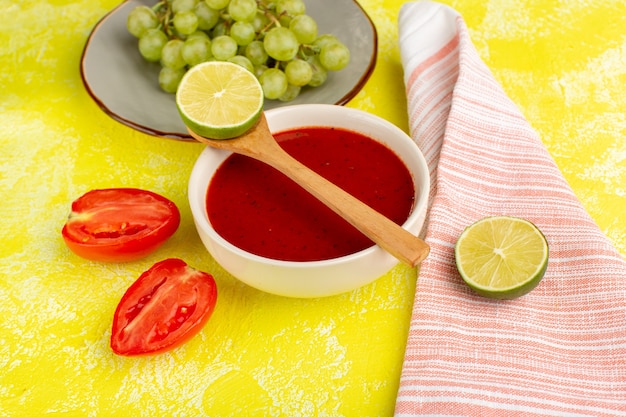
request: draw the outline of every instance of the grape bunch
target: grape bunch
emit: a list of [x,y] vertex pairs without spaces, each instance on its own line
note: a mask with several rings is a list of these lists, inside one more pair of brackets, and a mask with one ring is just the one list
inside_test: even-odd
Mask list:
[[306,6],[302,0],[159,0],[152,8],[144,5],[134,7],[127,17],[127,30],[138,39],[138,48],[142,57],[148,61],[160,63],[159,85],[166,92],[175,93],[184,74],[189,68],[202,62],[214,60],[233,62],[251,71],[259,80],[266,98],[290,101],[297,97],[303,88],[320,86],[325,83],[329,71],[340,71],[350,62],[350,50],[333,34],[318,35],[317,22],[306,13]]

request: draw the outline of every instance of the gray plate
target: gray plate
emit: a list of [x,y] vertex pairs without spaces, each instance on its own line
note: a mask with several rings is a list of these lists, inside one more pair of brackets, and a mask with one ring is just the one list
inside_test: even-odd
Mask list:
[[[80,70],[85,88],[98,105],[109,115],[120,122],[140,131],[156,136],[177,139],[192,140],[176,109],[174,94],[163,93],[158,84],[159,64],[146,62],[140,55],[137,48],[137,40],[126,30],[126,20],[130,10],[139,5],[153,6],[157,0],[128,0],[103,17],[95,26],[86,43],[81,60]],[[304,89],[297,98],[287,103],[266,99],[265,109],[295,104],[314,103],[343,105],[357,94],[371,74],[375,66],[377,51],[377,32],[370,18],[354,0],[306,0],[307,13],[316,20],[320,34],[331,33],[338,37],[351,51],[351,59],[349,65],[341,71],[331,72],[325,84],[321,87]]]

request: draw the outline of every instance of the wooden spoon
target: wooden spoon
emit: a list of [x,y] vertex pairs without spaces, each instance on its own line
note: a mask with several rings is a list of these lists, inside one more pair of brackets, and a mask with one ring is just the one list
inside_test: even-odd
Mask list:
[[214,140],[203,137],[188,129],[193,138],[212,147],[226,150],[253,158],[268,164],[289,177],[351,224],[374,242],[401,261],[412,266],[416,266],[427,257],[430,248],[426,243],[389,219],[301,163],[284,151],[278,144],[271,134],[264,113],[256,125],[243,135],[237,138],[222,140]]

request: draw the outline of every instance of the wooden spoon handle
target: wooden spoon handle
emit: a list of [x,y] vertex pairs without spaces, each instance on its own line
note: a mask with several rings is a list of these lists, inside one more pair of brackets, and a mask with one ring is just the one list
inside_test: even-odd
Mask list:
[[374,242],[401,261],[411,266],[416,266],[427,257],[430,249],[427,243],[359,200],[333,183],[329,181],[304,165],[278,147],[281,151],[273,150],[270,158],[266,158],[265,162],[282,172],[296,182],[359,230]]

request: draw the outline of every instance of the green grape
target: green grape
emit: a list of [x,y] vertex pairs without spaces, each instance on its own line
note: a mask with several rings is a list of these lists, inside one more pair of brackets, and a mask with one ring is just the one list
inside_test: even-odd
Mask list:
[[278,25],[288,28],[290,23],[292,19],[293,18],[289,15],[283,14],[285,15],[279,15],[278,21]]
[[171,2],[171,9],[174,14],[185,11],[192,11],[196,5],[197,1],[198,0],[174,0],[172,1]]
[[346,67],[350,59],[350,53],[348,48],[343,44],[338,42],[336,43],[332,43],[327,45],[321,49],[319,56],[320,63],[327,69],[333,71],[338,71]]
[[187,40],[198,37],[204,38],[210,40],[209,35],[205,32],[201,30],[198,30],[187,36]]
[[279,97],[278,96],[278,100],[285,102],[291,101],[297,97],[300,93],[301,89],[301,87],[289,84],[285,92]]
[[276,3],[276,14],[280,14],[284,13],[292,16],[293,17],[306,13],[306,7],[305,3],[301,0],[278,0]]
[[127,29],[134,37],[140,38],[146,31],[157,27],[159,23],[157,16],[152,9],[146,6],[136,6],[129,14],[127,18]]
[[175,14],[173,19],[173,23],[175,28],[179,33],[183,35],[187,35],[191,34],[197,30],[198,26],[198,18],[196,14],[192,11],[182,11]]
[[287,28],[283,27],[274,27],[267,32],[263,41],[264,43],[264,47],[268,55],[278,61],[288,61],[294,58],[297,53],[299,48],[299,44],[297,39],[293,32]]
[[256,65],[254,66],[254,70],[253,72],[257,78],[258,79],[260,79],[261,75],[268,69],[267,65],[262,64],[260,65]]
[[228,29],[227,25],[225,21],[219,21],[213,28],[210,33],[211,40],[219,36],[226,35],[227,35],[228,31]]
[[163,48],[168,41],[167,35],[162,31],[158,29],[149,29],[139,38],[138,45],[139,51],[143,58],[151,62],[156,62],[160,60]]
[[275,68],[269,68],[263,72],[259,78],[259,81],[263,89],[264,95],[267,99],[277,99],[285,93],[288,87],[287,78],[282,70]]
[[196,37],[191,37],[184,41],[184,44],[182,50],[182,54],[183,58],[188,65],[193,66],[209,60],[212,56],[211,51],[211,42],[208,37],[194,36]]
[[166,43],[161,52],[161,63],[164,67],[168,67],[174,69],[180,69],[185,67],[186,63],[182,55],[182,51],[184,44],[183,40],[177,39],[171,39]]
[[292,18],[299,15],[306,13],[306,6],[302,0],[280,0],[276,2],[275,10],[281,25],[288,27]]
[[195,7],[194,11],[198,18],[198,29],[205,31],[212,29],[220,20],[220,16],[219,11],[211,8],[204,1],[200,1]]
[[226,8],[231,0],[205,0],[206,4],[211,8],[216,10],[220,10]]
[[254,73],[254,67],[252,63],[251,63],[249,59],[241,55],[236,55],[226,60],[235,64],[239,65],[253,73]]
[[251,22],[254,28],[255,32],[260,33],[270,22],[269,18],[263,13],[259,12],[257,12],[254,18]]
[[313,87],[318,87],[322,85],[326,82],[327,78],[327,71],[321,64],[317,55],[312,56],[308,57],[307,62],[312,66],[313,72],[311,80],[307,85]]
[[256,0],[230,0],[230,3],[228,5],[228,12],[231,18],[236,21],[252,21],[256,15],[257,11],[257,5]]
[[179,84],[185,73],[185,69],[175,69],[168,67],[162,67],[159,73],[158,81],[160,86],[163,91],[170,93],[175,93],[177,90]]
[[256,34],[254,28],[251,23],[242,21],[237,21],[230,27],[230,36],[236,41],[238,45],[247,45],[254,40]]
[[160,63],[159,84],[164,91],[175,92],[182,77],[189,67],[211,60],[230,61],[251,71],[260,81],[266,98],[290,101],[299,96],[303,87],[317,87],[323,85],[328,77],[328,71],[338,71],[349,63],[351,51],[332,34],[319,35],[316,21],[306,13],[304,0],[158,0],[156,7],[136,6],[127,17],[127,30],[138,39],[138,48],[142,57],[148,61]]
[[262,41],[255,40],[248,44],[245,49],[245,56],[255,65],[261,65],[266,63],[268,59],[268,56],[264,48]]
[[309,63],[300,59],[296,59],[289,62],[285,67],[284,71],[287,78],[289,84],[300,87],[307,85],[311,81],[313,74],[313,69]]
[[232,57],[236,55],[238,47],[235,40],[229,36],[225,35],[221,35],[213,38],[211,45],[211,53],[216,59],[221,61],[225,61]]
[[311,44],[316,40],[317,36],[317,25],[314,19],[308,15],[303,14],[297,16],[292,19],[289,25],[289,29],[295,34],[298,41],[302,44]]
[[331,43],[336,43],[340,42],[337,37],[331,34],[324,34],[320,36],[313,42],[313,45],[319,48],[319,50],[320,50],[326,46]]

